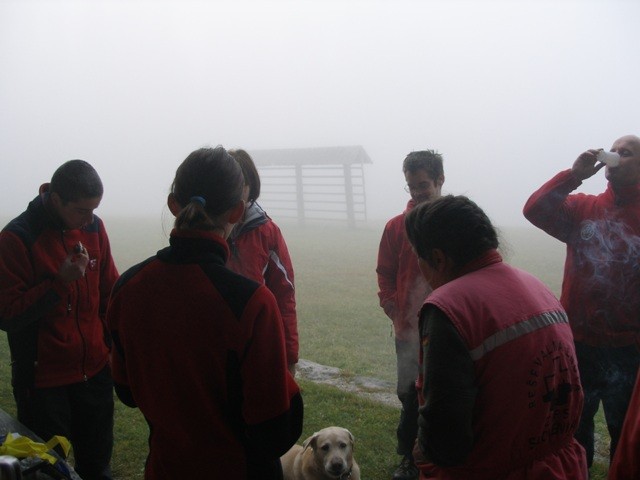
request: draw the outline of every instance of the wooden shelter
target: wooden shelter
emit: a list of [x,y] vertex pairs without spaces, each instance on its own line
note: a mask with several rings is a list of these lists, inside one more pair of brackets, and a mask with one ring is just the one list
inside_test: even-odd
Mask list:
[[367,218],[364,173],[364,164],[373,163],[362,146],[345,146],[291,149],[248,150],[260,173],[262,187],[259,202],[273,218],[295,218],[302,224],[309,220],[346,221],[349,226],[354,227],[359,222],[365,222]]

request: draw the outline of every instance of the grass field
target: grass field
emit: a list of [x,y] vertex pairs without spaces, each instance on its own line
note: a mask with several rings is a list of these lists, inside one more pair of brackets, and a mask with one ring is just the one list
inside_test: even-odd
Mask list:
[[[362,375],[395,381],[395,358],[391,324],[378,305],[375,267],[379,237],[383,226],[381,222],[353,229],[330,225],[310,225],[302,229],[295,225],[281,224],[290,249],[296,272],[301,357],[319,363],[334,366],[344,370],[346,375]],[[398,459],[395,453],[395,430],[398,413],[395,408],[373,403],[330,387],[301,381],[306,409],[303,439],[324,426],[339,425],[352,431],[357,439],[356,454],[365,479],[380,480],[389,479]],[[509,262],[538,276],[555,292],[559,293],[564,255],[563,245],[532,228],[505,228],[502,233],[503,254]],[[121,271],[151,255],[166,244],[169,230],[168,218],[140,220],[105,218],[110,235],[114,257]],[[141,478],[146,448],[147,427],[138,411],[129,409],[117,402],[116,421],[116,442],[113,460],[114,472],[119,479]],[[15,414],[9,383],[7,336],[1,335],[0,342],[0,407]],[[606,462],[599,461],[592,471],[592,479],[606,479]],[[606,456],[607,437],[600,417],[598,427],[602,439],[598,446],[600,455]]]

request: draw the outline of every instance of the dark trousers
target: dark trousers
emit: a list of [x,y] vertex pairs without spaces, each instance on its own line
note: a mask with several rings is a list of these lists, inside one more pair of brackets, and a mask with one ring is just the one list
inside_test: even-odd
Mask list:
[[418,396],[415,384],[418,375],[419,367],[419,354],[420,344],[417,338],[415,342],[405,341],[401,341],[396,339],[395,343],[397,360],[397,395],[402,405],[399,422],[397,429],[397,453],[404,456],[412,457],[413,450],[417,435],[418,427]]
[[85,382],[65,386],[48,388],[25,388],[15,387],[14,392],[19,420],[43,440],[47,441],[54,435],[66,436],[72,444],[75,462],[75,470],[83,480],[111,480],[110,462],[113,446],[113,384],[109,366]]
[[576,352],[584,396],[584,406],[578,428],[574,436],[586,450],[588,467],[592,466],[594,454],[594,417],[602,400],[603,409],[608,431],[611,439],[610,448],[610,459],[612,459],[620,436],[624,420],[633,390],[640,361],[640,352],[635,345],[624,347],[595,347],[576,342]]

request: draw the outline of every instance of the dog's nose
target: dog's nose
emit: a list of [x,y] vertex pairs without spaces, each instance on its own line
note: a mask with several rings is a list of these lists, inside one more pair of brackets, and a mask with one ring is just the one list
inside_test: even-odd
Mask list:
[[337,475],[341,474],[344,470],[345,466],[343,461],[341,460],[343,459],[336,459],[331,461],[330,466],[330,470],[333,475]]

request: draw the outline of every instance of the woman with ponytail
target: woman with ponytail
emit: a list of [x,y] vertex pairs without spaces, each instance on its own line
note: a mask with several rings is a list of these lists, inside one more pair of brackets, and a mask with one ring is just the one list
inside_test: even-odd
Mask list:
[[149,453],[145,469],[145,479],[205,478],[282,479],[279,457],[299,438],[302,427],[302,402],[298,387],[287,368],[283,328],[275,298],[265,286],[233,273],[224,266],[230,252],[226,240],[234,225],[244,214],[242,195],[244,180],[241,168],[223,147],[199,149],[190,154],[178,168],[168,198],[168,207],[176,219],[169,246],[125,272],[114,287],[109,307],[108,322],[114,341],[112,360],[116,392],[123,403],[140,409],[150,426]]

